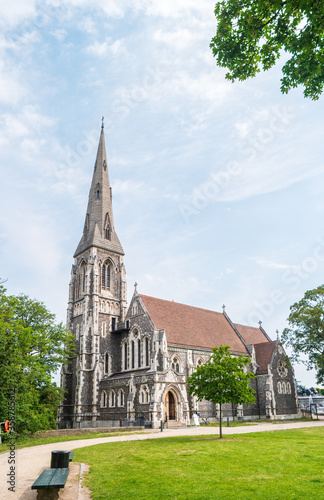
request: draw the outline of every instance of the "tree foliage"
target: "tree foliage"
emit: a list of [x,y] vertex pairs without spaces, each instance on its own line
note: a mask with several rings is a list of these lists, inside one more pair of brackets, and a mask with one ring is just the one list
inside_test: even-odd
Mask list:
[[215,13],[218,23],[216,34],[212,39],[210,46],[219,66],[229,68],[226,78],[232,81],[237,80],[245,80],[250,77],[254,77],[261,69],[266,70],[272,67],[284,52],[291,55],[282,67],[281,92],[285,93],[299,85],[304,85],[304,96],[314,100],[318,99],[323,89],[324,77],[324,2],[320,0],[222,0],[215,5]]
[[249,385],[251,379],[256,378],[252,372],[246,372],[245,367],[251,360],[243,355],[233,356],[229,353],[230,346],[222,346],[213,348],[213,353],[206,363],[198,367],[187,380],[189,387],[189,393],[197,396],[199,401],[206,400],[219,405],[220,411],[220,437],[222,437],[222,406],[226,403],[231,403],[237,405],[255,401],[254,392]]
[[61,323],[57,324],[54,315],[49,312],[43,303],[30,299],[26,295],[14,296],[7,295],[5,289],[0,284],[0,378],[1,382],[0,401],[0,420],[4,421],[8,416],[8,407],[10,395],[15,393],[16,417],[16,424],[15,431],[19,434],[34,432],[39,429],[47,429],[55,427],[57,408],[61,395],[61,390],[51,380],[51,375],[63,362],[71,351],[72,347],[65,350],[64,344],[71,346],[71,335]]
[[[302,362],[306,364],[309,369],[315,369],[317,373],[317,380],[320,384],[324,382],[324,284],[315,289],[307,291],[302,299],[294,304],[290,308],[290,314],[288,318],[289,326],[283,331],[282,340],[286,345],[291,347],[293,351],[291,359],[296,362]],[[307,355],[307,360],[300,359],[302,355]]]

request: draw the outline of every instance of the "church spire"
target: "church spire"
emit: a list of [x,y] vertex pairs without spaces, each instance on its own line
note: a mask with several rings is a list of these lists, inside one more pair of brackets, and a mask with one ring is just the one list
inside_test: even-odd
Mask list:
[[112,194],[109,181],[104,132],[103,120],[102,122],[100,137],[94,171],[90,190],[86,217],[85,221],[83,234],[74,256],[74,258],[92,246],[115,252],[124,256],[124,252],[114,228],[113,212],[112,207]]

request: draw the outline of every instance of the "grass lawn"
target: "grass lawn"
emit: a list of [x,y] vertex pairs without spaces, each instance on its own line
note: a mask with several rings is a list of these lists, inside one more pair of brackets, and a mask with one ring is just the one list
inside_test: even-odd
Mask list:
[[251,499],[269,500],[286,499],[324,499],[324,427],[313,428],[229,436],[221,440],[216,436],[183,437],[131,442],[123,442],[106,444],[75,450],[74,460],[90,464],[90,473],[86,480],[93,493],[93,500],[170,499],[174,500]]
[[[116,431],[108,433],[104,433],[99,431],[93,433],[77,435],[68,435],[56,437],[39,437],[35,436],[23,437],[19,438],[15,443],[16,449],[52,443],[56,443],[76,440],[93,439],[97,438],[106,437],[117,436],[131,433],[132,434],[140,434],[146,431],[132,431],[128,429],[124,431]],[[0,453],[8,451],[8,447],[6,441],[0,445]]]

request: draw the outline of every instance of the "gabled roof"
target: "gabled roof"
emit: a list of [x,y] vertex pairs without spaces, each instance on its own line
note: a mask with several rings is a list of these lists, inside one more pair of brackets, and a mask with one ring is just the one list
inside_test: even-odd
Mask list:
[[258,343],[268,342],[267,338],[261,330],[261,329],[249,326],[234,323],[235,327],[236,327],[246,343],[249,344],[254,344]]
[[169,346],[180,347],[184,347],[193,349],[210,350],[221,345],[230,345],[231,352],[241,354],[248,354],[246,347],[222,313],[211,311],[174,302],[151,297],[139,294],[139,296],[143,303],[156,329],[165,329],[167,336],[167,341]]
[[256,373],[260,374],[267,373],[268,371],[268,365],[271,361],[272,356],[277,343],[276,341],[266,341],[268,342],[259,343],[254,345],[256,358],[256,362],[258,363],[259,367],[258,372]]

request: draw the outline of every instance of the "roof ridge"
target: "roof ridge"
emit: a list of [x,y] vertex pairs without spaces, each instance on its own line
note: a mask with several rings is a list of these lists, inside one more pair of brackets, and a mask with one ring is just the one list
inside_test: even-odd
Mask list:
[[163,299],[161,299],[157,297],[150,296],[143,294],[137,294],[141,297],[145,297],[161,301],[170,303],[171,304],[175,304],[190,308],[197,309],[204,311],[209,312],[223,316],[223,313],[216,311],[200,307],[194,306],[187,304],[182,303],[171,300]]
[[253,328],[259,330],[259,328],[255,326],[247,325],[245,325],[241,323],[236,322],[233,324],[240,326],[242,326],[246,328],[246,327],[249,328]]

